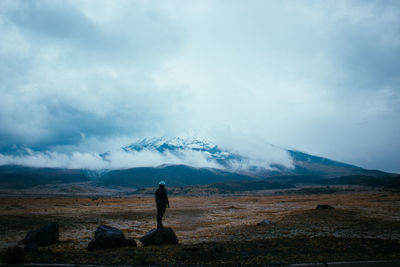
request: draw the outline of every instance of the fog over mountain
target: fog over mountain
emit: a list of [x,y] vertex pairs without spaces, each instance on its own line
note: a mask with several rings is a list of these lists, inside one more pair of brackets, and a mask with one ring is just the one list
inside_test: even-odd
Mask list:
[[[63,168],[78,169],[101,170],[125,169],[139,167],[155,167],[163,165],[186,165],[199,168],[206,168],[227,169],[233,171],[247,170],[251,168],[260,168],[268,170],[273,170],[275,165],[279,165],[286,168],[293,168],[293,162],[287,150],[267,144],[260,144],[256,147],[249,147],[241,151],[237,148],[231,149],[224,147],[220,147],[210,141],[192,138],[166,137],[144,139],[139,141],[113,150],[102,153],[87,152],[85,153],[77,152],[67,153],[34,151],[28,148],[22,148],[9,151],[7,155],[0,155],[0,165],[10,165],[14,164],[33,167]],[[263,148],[262,153],[256,154],[248,151]]]
[[243,156],[246,160],[235,167],[260,166],[268,168],[277,164],[291,168],[292,158],[287,151],[298,150],[366,168],[400,173],[400,46],[400,1],[265,1],[261,0],[239,1],[113,1],[43,0],[31,1],[0,1],[0,164],[95,169],[112,169],[171,164],[225,168],[215,160],[210,160],[204,152],[185,150],[180,155],[170,152],[161,153],[150,150],[131,152],[123,148],[146,138],[169,136],[206,140],[231,153]]
[[255,149],[250,147],[246,150],[231,149],[223,147],[204,139],[172,137],[160,137],[158,138],[147,138],[122,147],[118,149],[99,154],[91,153],[73,153],[69,155],[53,152],[49,153],[37,152],[27,149],[15,150],[13,154],[9,150],[9,155],[0,157],[0,188],[6,190],[23,189],[44,185],[56,187],[81,183],[78,187],[97,186],[110,189],[116,186],[126,188],[121,190],[127,190],[154,186],[162,179],[172,186],[185,186],[206,185],[223,190],[232,190],[236,191],[292,188],[303,185],[357,185],[373,187],[382,187],[399,188],[399,175],[384,172],[377,170],[368,170],[349,164],[293,150],[289,150],[260,143],[257,148],[263,152],[258,154],[246,152]]

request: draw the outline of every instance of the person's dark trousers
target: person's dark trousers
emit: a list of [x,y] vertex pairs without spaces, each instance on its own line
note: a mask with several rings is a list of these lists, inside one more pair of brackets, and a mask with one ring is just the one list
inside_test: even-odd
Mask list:
[[162,228],[162,218],[165,212],[166,208],[166,206],[164,205],[160,206],[162,205],[157,205],[157,228]]

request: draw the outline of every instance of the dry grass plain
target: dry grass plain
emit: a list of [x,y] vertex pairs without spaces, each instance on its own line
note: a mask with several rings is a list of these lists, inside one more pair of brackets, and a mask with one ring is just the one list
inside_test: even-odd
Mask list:
[[[4,253],[5,248],[16,245],[28,231],[40,227],[50,221],[57,221],[60,226],[60,241],[50,247],[51,255],[30,259],[31,261],[104,263],[117,264],[208,264],[207,257],[212,263],[225,264],[239,263],[248,264],[284,263],[327,260],[326,255],[333,255],[331,260],[382,259],[400,259],[400,194],[386,191],[371,191],[356,193],[309,195],[229,196],[210,196],[204,197],[170,196],[171,209],[167,209],[164,219],[165,225],[173,227],[181,243],[173,248],[170,246],[145,248],[139,247],[132,252],[132,248],[108,250],[106,259],[102,252],[86,252],[86,246],[93,237],[96,227],[105,224],[121,229],[127,237],[137,240],[156,225],[155,218],[156,213],[154,199],[147,196],[83,198],[65,197],[0,198],[0,247]],[[335,210],[315,210],[317,204],[328,204],[334,206]],[[292,251],[300,248],[305,244],[309,244],[310,251],[297,254]],[[255,226],[262,219],[267,219],[273,223],[266,226]],[[222,260],[212,259],[212,255],[217,255],[218,249],[225,255],[218,258]],[[327,251],[317,251],[323,244],[330,244]],[[281,245],[282,251],[266,252],[272,245],[275,250]],[[328,252],[344,246],[349,246],[341,252]],[[257,248],[268,247],[256,253]]]

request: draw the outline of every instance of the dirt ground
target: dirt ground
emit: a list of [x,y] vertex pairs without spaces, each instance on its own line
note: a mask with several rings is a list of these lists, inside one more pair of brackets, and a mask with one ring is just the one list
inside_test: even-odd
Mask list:
[[[64,255],[76,255],[68,262],[104,263],[119,264],[128,262],[148,264],[208,264],[205,255],[217,255],[220,251],[224,252],[220,264],[239,263],[251,264],[293,262],[319,260],[318,255],[332,255],[333,259],[339,260],[400,259],[400,194],[382,191],[372,191],[359,193],[316,195],[242,196],[224,196],[190,197],[184,196],[170,197],[171,208],[167,210],[164,219],[166,225],[173,228],[181,244],[175,247],[147,248],[137,247],[133,256],[132,249],[126,248],[107,251],[108,258],[104,259],[94,252],[88,254],[86,248],[97,226],[105,224],[121,229],[127,238],[133,238],[137,240],[156,225],[155,218],[156,213],[154,199],[150,197],[113,197],[83,198],[66,197],[0,198],[0,250],[17,245],[29,230],[41,227],[48,222],[57,221],[60,226],[60,241],[46,250],[48,254],[35,260],[55,262],[64,262],[71,258]],[[315,210],[317,204],[328,204],[336,208],[333,210]],[[300,254],[294,257],[302,249],[302,244],[309,244],[311,254]],[[272,246],[279,250],[268,258],[265,249]],[[265,226],[256,226],[262,219],[267,219],[272,223]],[[327,251],[319,251],[321,244],[330,244]],[[296,253],[290,252],[288,258],[281,256],[297,247]],[[340,252],[344,243],[347,249]],[[115,252],[121,257],[111,257]],[[149,257],[157,260],[149,261]]]

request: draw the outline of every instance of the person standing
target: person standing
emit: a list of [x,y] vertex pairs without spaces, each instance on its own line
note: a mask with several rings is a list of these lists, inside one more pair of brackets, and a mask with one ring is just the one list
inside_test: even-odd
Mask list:
[[157,209],[157,228],[161,228],[163,227],[162,222],[162,218],[164,214],[167,207],[169,208],[170,207],[168,199],[167,192],[165,188],[165,183],[164,181],[160,181],[159,183],[159,187],[155,192],[155,198]]

